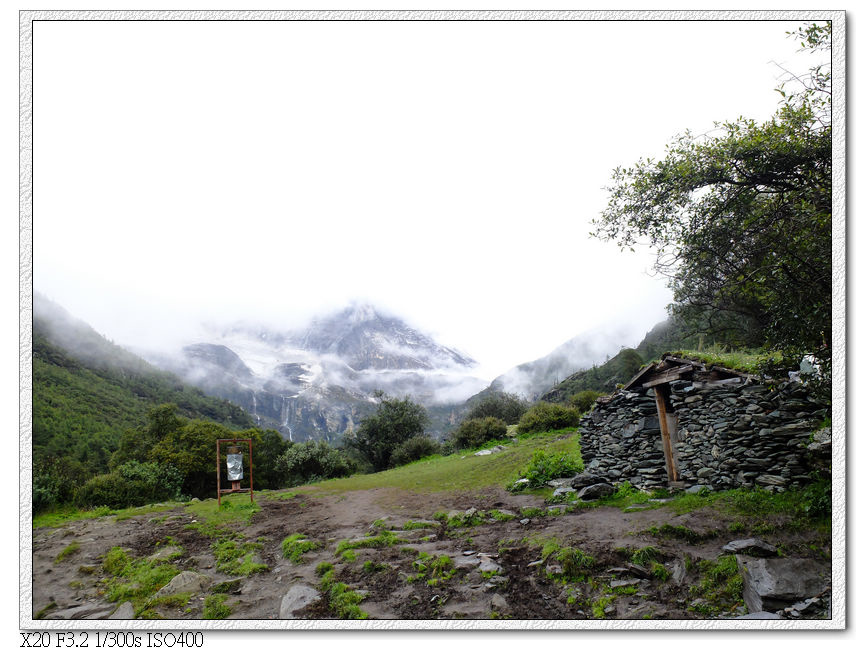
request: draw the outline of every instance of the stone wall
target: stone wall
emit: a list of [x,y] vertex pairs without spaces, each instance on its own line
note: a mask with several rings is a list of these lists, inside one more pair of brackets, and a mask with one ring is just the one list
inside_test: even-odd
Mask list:
[[[686,486],[705,485],[717,489],[758,486],[777,490],[809,481],[810,463],[807,448],[811,434],[827,415],[827,407],[811,395],[803,384],[794,381],[774,384],[750,383],[699,388],[687,381],[671,382],[670,403],[677,419],[677,426],[671,435],[680,478]],[[587,472],[606,475],[614,482],[628,481],[641,490],[668,486],[662,440],[653,388],[636,391],[618,391],[607,404],[597,404],[593,410],[582,418],[582,453]]]

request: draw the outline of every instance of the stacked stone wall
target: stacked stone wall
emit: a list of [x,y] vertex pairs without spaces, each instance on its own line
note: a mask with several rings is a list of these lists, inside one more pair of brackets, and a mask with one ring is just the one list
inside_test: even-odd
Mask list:
[[[698,388],[688,381],[671,382],[670,404],[677,419],[677,426],[671,437],[680,479],[686,486],[705,485],[715,489],[760,486],[772,489],[782,489],[808,482],[810,469],[808,446],[812,433],[827,415],[827,406],[811,395],[803,384],[794,381],[775,384],[754,383]],[[620,391],[606,404],[597,404],[592,412],[582,418],[582,450],[586,471],[605,475],[615,482],[628,481],[638,489],[666,488],[668,479],[654,393],[652,388],[636,392]]]

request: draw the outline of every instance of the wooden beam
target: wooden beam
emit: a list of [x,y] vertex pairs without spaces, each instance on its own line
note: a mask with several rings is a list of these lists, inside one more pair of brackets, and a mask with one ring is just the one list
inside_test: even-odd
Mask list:
[[688,366],[683,366],[670,369],[642,384],[644,388],[652,387],[661,384],[667,383],[679,378],[683,374],[693,371],[695,368]]
[[670,435],[665,396],[666,385],[659,385],[654,388],[655,397],[664,450],[666,468],[668,476],[668,482],[672,483],[678,481],[678,473],[673,453],[672,444]]

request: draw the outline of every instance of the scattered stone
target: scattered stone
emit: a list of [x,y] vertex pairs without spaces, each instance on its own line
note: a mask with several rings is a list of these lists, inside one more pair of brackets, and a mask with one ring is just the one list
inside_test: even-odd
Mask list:
[[598,484],[588,486],[580,490],[577,495],[579,499],[586,500],[591,500],[611,495],[616,491],[614,487],[607,483],[600,483]]
[[614,580],[610,582],[610,587],[613,588],[624,587],[636,585],[640,583],[640,579],[631,579],[629,580]]
[[462,552],[463,556],[470,556],[475,554],[476,552],[477,551],[470,550],[466,550]]
[[748,555],[758,557],[768,557],[777,556],[777,547],[756,538],[734,540],[725,545],[722,549],[725,553]]
[[478,510],[477,509],[472,507],[466,510],[465,509],[464,516],[467,520],[477,514]]
[[818,593],[826,586],[827,580],[824,567],[814,560],[795,558],[754,558],[737,554],[737,560],[744,583],[743,596],[749,612],[777,610],[789,606],[810,594]]
[[505,599],[502,595],[497,593],[492,597],[491,602],[491,606],[493,610],[504,613],[510,610],[510,607]]
[[296,584],[281,599],[279,619],[295,619],[294,613],[318,601],[321,597],[318,591],[308,585],[302,584]]
[[76,606],[61,610],[55,610],[45,616],[46,619],[53,620],[91,620],[104,619],[113,613],[115,609],[114,605],[107,605],[101,602],[89,602]]
[[189,592],[195,593],[203,591],[212,580],[204,575],[190,571],[184,571],[177,575],[166,585],[161,588],[155,595],[156,598]]
[[567,494],[575,492],[575,489],[570,487],[559,487],[553,492],[552,497],[554,499],[567,495]]
[[518,522],[522,525],[527,525],[529,524],[531,520],[528,518],[523,518],[525,519],[522,519]]
[[490,558],[489,557],[481,556],[479,565],[477,569],[483,573],[495,572],[499,572],[503,569],[501,566]]
[[544,560],[535,560],[537,561],[530,562],[527,566],[527,568],[534,568],[534,567],[542,565],[544,562]]
[[781,619],[782,617],[776,613],[764,611],[758,611],[734,617],[734,620],[745,620],[749,619],[768,620],[772,620]]
[[689,494],[697,494],[703,490],[707,490],[712,491],[711,486],[703,484],[698,483],[686,489],[685,492]]
[[583,473],[575,476],[570,480],[570,486],[575,489],[581,489],[588,486],[603,483],[605,479],[602,477],[595,474],[587,473]]
[[133,604],[129,601],[125,601],[107,618],[111,620],[130,620],[135,618],[135,613]]

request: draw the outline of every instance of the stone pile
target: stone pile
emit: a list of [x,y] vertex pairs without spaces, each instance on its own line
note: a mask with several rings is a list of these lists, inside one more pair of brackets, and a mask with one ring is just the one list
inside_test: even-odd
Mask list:
[[[697,387],[689,381],[673,381],[670,402],[678,422],[677,429],[670,434],[681,481],[687,486],[701,485],[717,489],[758,486],[778,490],[810,481],[813,453],[808,448],[813,442],[813,432],[828,413],[826,406],[810,394],[806,387],[799,382],[726,384],[713,387]],[[606,404],[598,403],[593,411],[582,418],[582,455],[587,471],[618,483],[626,480],[639,489],[666,488],[668,480],[654,394],[652,388],[635,391],[619,391]]]

